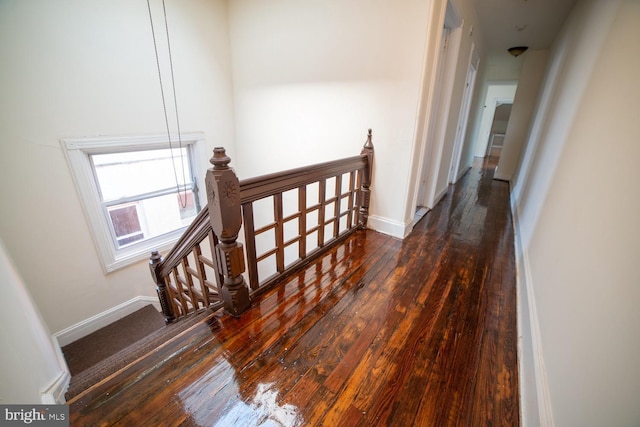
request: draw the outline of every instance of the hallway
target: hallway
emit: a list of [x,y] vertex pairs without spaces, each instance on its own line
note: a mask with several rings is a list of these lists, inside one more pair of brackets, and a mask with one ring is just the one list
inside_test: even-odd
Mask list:
[[253,302],[252,308],[239,319],[217,312],[169,342],[70,401],[71,425],[286,425],[364,425],[432,426],[455,425],[519,425],[515,273],[513,235],[507,183],[492,180],[495,158],[478,162],[403,241],[371,231],[357,232],[338,247]]

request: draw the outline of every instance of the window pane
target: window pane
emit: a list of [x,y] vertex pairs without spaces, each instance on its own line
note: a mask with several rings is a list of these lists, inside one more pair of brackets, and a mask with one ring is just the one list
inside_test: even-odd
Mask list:
[[91,155],[99,187],[103,201],[111,201],[176,187],[176,177],[178,185],[191,185],[192,177],[186,148],[180,149],[163,149]]
[[195,194],[190,190],[186,194],[187,205],[183,208],[185,200],[185,193],[181,191],[179,196],[176,192],[160,196],[143,199],[133,203],[125,203],[109,207],[108,211],[115,235],[114,239],[119,249],[131,243],[159,236],[174,231],[190,224],[198,212],[194,201]]
[[113,227],[118,245],[121,246],[144,239],[144,235],[141,229],[140,222],[138,216],[136,205],[128,204],[130,205],[119,206],[113,207],[109,209],[109,214]]
[[192,191],[187,192],[181,191],[177,195],[180,213],[180,218],[183,220],[191,220],[197,213],[197,209],[194,198],[194,195]]
[[109,210],[110,217],[114,226],[114,229],[117,237],[120,237],[129,234],[141,231],[140,223],[138,217],[136,207],[135,205],[128,205],[130,206],[119,207]]

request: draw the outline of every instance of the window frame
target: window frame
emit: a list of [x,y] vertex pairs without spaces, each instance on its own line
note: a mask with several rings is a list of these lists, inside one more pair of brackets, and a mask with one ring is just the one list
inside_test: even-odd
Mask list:
[[[123,247],[118,248],[112,237],[111,224],[104,212],[103,204],[90,155],[100,154],[170,148],[167,135],[160,135],[126,136],[113,136],[78,138],[62,138],[61,142],[79,197],[103,270],[107,274],[149,257],[151,250],[167,251],[175,243],[187,226],[182,227],[172,232]],[[189,156],[195,185],[202,190],[206,168],[205,137],[203,132],[192,132],[180,135],[182,146],[186,148]],[[197,195],[200,206],[205,206],[204,191],[198,191]],[[171,135],[173,148],[178,148],[178,135]]]

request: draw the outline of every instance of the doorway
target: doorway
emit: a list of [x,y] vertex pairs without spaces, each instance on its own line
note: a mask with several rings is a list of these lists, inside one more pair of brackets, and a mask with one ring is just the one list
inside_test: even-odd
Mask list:
[[475,50],[475,44],[472,43],[467,74],[461,107],[459,116],[454,145],[454,149],[449,171],[448,183],[455,184],[464,172],[460,170],[460,164],[463,150],[472,97],[474,89],[477,71],[479,62],[479,58]]
[[491,157],[499,158],[502,151],[503,144],[512,108],[513,103],[499,103],[495,109],[489,137],[488,145],[486,154]]
[[486,157],[489,152],[489,147],[492,127],[496,110],[501,105],[508,104],[512,104],[517,87],[517,82],[511,81],[506,81],[502,82],[489,82],[487,92],[485,97],[481,122],[478,132],[475,138],[475,144],[474,157]]
[[[454,81],[462,34],[462,19],[450,0],[447,5],[443,28],[435,81],[433,102],[430,115],[426,119],[428,124],[427,129],[426,147],[424,151],[417,198],[416,203],[418,212],[421,207],[432,208],[447,191],[437,190],[439,172],[443,166],[441,162],[445,141],[446,126],[449,117]],[[450,165],[445,165],[447,171]],[[444,175],[445,180],[448,175]]]

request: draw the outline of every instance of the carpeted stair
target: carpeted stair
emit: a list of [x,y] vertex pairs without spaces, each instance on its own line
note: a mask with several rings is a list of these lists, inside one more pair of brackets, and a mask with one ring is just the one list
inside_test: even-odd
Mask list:
[[175,323],[169,325],[165,324],[163,316],[151,305],[149,305],[105,327],[62,348],[66,360],[72,376],[70,385],[65,398],[69,400],[83,391],[161,345],[168,340],[211,315],[214,311],[204,310],[182,319]]

